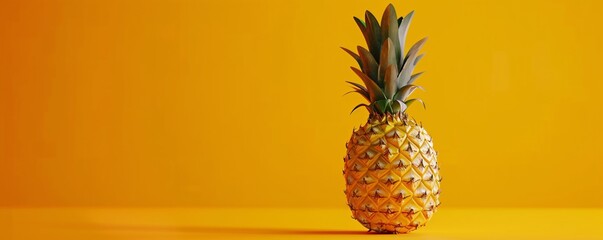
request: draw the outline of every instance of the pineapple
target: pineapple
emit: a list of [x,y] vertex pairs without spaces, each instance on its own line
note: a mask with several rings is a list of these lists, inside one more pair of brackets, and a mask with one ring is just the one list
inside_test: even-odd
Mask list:
[[369,103],[357,105],[352,111],[364,106],[370,113],[367,123],[354,131],[350,139],[346,144],[347,153],[344,159],[344,168],[343,173],[346,184],[345,194],[354,219],[371,231],[386,233],[407,233],[425,225],[440,204],[439,197],[441,179],[437,162],[437,153],[434,149],[432,139],[420,123],[409,117],[405,111],[412,103],[420,103],[425,107],[421,99],[407,99],[414,90],[422,88],[413,83],[422,73],[412,74],[414,68],[424,55],[418,53],[427,38],[421,39],[405,52],[405,39],[414,11],[403,17],[397,18],[394,7],[390,4],[383,13],[380,26],[372,12],[366,11],[364,21],[354,17],[365,38],[368,49],[358,46],[358,53],[342,48],[358,62],[360,69],[352,67],[353,72],[358,75],[365,85],[349,82],[353,88],[352,92],[361,94]]

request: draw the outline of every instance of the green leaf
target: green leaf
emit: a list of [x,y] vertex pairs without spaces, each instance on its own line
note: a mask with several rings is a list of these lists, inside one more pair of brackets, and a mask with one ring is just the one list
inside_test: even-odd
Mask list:
[[363,34],[366,30],[366,25],[364,21],[356,17],[354,17],[354,19],[361,31]]
[[382,42],[381,35],[381,30],[378,22],[374,15],[370,11],[366,11],[365,14],[366,29],[365,33],[365,40],[366,38],[368,48],[375,59],[379,58],[381,43]]
[[383,82],[387,68],[390,65],[398,66],[397,64],[395,52],[395,48],[392,41],[388,37],[387,41],[384,41],[382,46],[381,48],[381,52],[379,64],[379,69],[378,82],[380,86],[383,86]]
[[379,87],[383,88],[383,82],[384,72],[380,69],[382,69],[380,64],[378,67],[378,72],[377,83]]
[[413,85],[405,85],[404,87],[400,88],[397,92],[394,97],[395,99],[403,101],[417,88],[423,90],[423,88],[419,86]]
[[418,52],[424,44],[426,42],[427,38],[423,38],[413,45],[409,51],[404,61],[403,67],[398,77],[398,85],[400,86],[407,85],[415,66],[415,62]]
[[370,114],[371,111],[370,106],[366,104],[360,104],[356,106],[355,106],[350,113],[351,114],[357,109],[360,107],[366,107]]
[[396,100],[392,102],[392,107],[393,113],[396,113],[403,112],[407,109],[407,105],[403,104],[405,103],[399,100]]
[[357,24],[359,29],[360,27],[360,32],[362,32],[362,34],[364,37],[364,39],[368,39],[366,38],[367,34],[366,29],[366,25],[360,18],[354,17],[354,21],[356,22],[356,26]]
[[354,82],[346,81],[348,83],[352,85],[353,85],[353,86],[366,91],[368,92],[365,86],[362,85]]
[[362,62],[361,60],[359,56],[360,55],[358,55],[350,50],[346,48],[342,47],[341,47],[344,51],[351,55],[357,62],[361,68],[362,70],[363,68]]
[[405,106],[409,106],[413,103],[418,101],[418,102],[422,103],[424,109],[426,109],[426,106],[423,100],[419,98],[415,98],[417,99],[410,99],[404,102],[407,105]]
[[377,101],[375,100],[385,99],[385,96],[381,88],[374,82],[365,74],[361,71],[356,68],[352,67],[351,68],[361,79],[364,83],[369,93],[371,101],[372,102]]
[[423,58],[425,54],[424,53],[419,55],[418,55],[415,60],[414,63],[415,67],[417,65],[419,61]]
[[372,104],[374,104],[377,110],[381,113],[386,113],[389,107],[389,103],[390,101],[389,99],[385,99],[383,100],[376,101]]
[[[363,96],[366,100],[370,102],[370,95],[367,89],[362,85],[357,83],[346,81],[348,83],[352,85],[355,90],[356,91],[350,91],[353,92],[357,92]],[[350,93],[351,92],[347,92],[349,93],[343,94],[346,95]]]
[[400,45],[401,53],[399,60],[401,67],[400,65],[401,68],[403,63],[403,59],[405,55],[405,43],[407,34],[412,18],[414,14],[414,11],[412,11],[404,17],[399,25],[398,33],[398,37]]
[[393,114],[394,113],[393,106],[393,102],[396,102],[394,101],[389,100],[387,106],[386,105],[386,110],[388,110],[390,111],[388,112]]
[[387,68],[385,74],[385,80],[384,78],[385,84],[385,95],[389,98],[391,99],[395,93],[397,89],[396,90],[397,85],[396,82],[397,70],[397,66],[393,64],[390,64]]
[[406,64],[412,65],[414,66],[416,64],[416,60],[418,56],[418,53],[425,43],[427,41],[428,37],[425,37],[415,43],[409,50],[405,58],[404,59],[404,66],[405,68]]
[[[400,59],[401,52],[400,51],[399,44],[400,44],[398,36],[398,28],[397,17],[395,9],[393,5],[389,4],[384,12],[382,16],[381,25],[381,39],[384,40],[390,38],[393,44],[392,47],[395,53],[395,60]],[[401,67],[400,65],[396,67]]]
[[410,79],[407,84],[413,84],[416,79],[421,76],[424,72],[418,72],[420,73],[413,74],[410,78]]
[[401,110],[400,103],[399,105],[398,101],[394,101],[391,103],[391,107],[392,113],[399,113]]
[[351,93],[358,93],[362,96],[368,101],[370,102],[370,98],[369,94],[366,90],[355,88],[353,88],[355,89],[344,94],[344,96]]
[[362,69],[365,74],[370,77],[373,81],[377,83],[378,79],[378,64],[375,59],[370,52],[366,49],[358,45],[357,49],[359,54],[359,56],[362,62]]

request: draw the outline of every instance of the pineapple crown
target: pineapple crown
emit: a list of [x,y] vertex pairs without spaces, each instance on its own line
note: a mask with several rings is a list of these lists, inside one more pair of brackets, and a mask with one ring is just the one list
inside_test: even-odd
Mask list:
[[389,4],[382,15],[381,26],[371,11],[366,11],[364,21],[356,17],[354,19],[363,34],[367,44],[368,50],[361,46],[357,47],[358,54],[344,47],[341,48],[352,56],[359,64],[360,70],[355,67],[350,67],[361,79],[364,85],[348,81],[354,90],[348,93],[356,92],[363,96],[370,104],[358,104],[352,111],[365,106],[371,115],[402,114],[413,102],[420,102],[425,109],[425,103],[420,98],[406,99],[414,90],[423,88],[413,84],[422,73],[412,74],[414,68],[425,54],[417,54],[428,38],[423,38],[417,42],[405,53],[405,40],[414,11],[398,19],[394,6]]

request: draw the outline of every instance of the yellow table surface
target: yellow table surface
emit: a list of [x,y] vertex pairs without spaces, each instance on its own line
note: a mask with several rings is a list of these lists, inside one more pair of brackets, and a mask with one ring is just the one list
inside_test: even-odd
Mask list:
[[0,212],[0,239],[6,240],[21,239],[76,239],[81,240],[108,239],[424,239],[603,239],[603,209],[467,209],[441,208],[427,226],[409,234],[401,235],[389,235],[369,233],[355,221],[351,219],[348,209],[210,209],[188,208],[39,208],[2,208]]

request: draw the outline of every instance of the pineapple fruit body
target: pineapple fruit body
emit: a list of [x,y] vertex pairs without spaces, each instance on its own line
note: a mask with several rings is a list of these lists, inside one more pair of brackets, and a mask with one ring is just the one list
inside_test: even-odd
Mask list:
[[425,108],[425,103],[419,98],[409,98],[416,89],[424,89],[415,83],[422,73],[413,73],[416,66],[424,55],[419,53],[428,38],[423,38],[406,50],[406,35],[415,11],[411,11],[403,17],[398,17],[395,7],[391,4],[386,7],[380,22],[370,11],[366,11],[364,20],[354,18],[366,41],[368,47],[357,46],[357,52],[343,48],[358,63],[358,67],[352,67],[352,71],[359,77],[363,84],[348,82],[352,87],[352,91],[362,96],[368,102],[359,104],[351,111],[364,107],[369,113],[369,119],[365,125],[354,131],[352,137],[346,145],[347,151],[343,173],[346,181],[346,197],[354,218],[371,231],[387,233],[406,233],[425,225],[439,206],[440,178],[437,160],[437,154],[433,147],[432,139],[421,125],[408,117],[406,110],[414,103],[421,103]]
[[432,139],[423,127],[403,114],[371,117],[365,125],[354,131],[347,145],[347,153],[344,159],[344,175],[346,183],[345,194],[354,219],[371,231],[387,233],[407,233],[425,225],[439,206],[440,180],[439,169],[437,161],[437,153],[434,149]]

